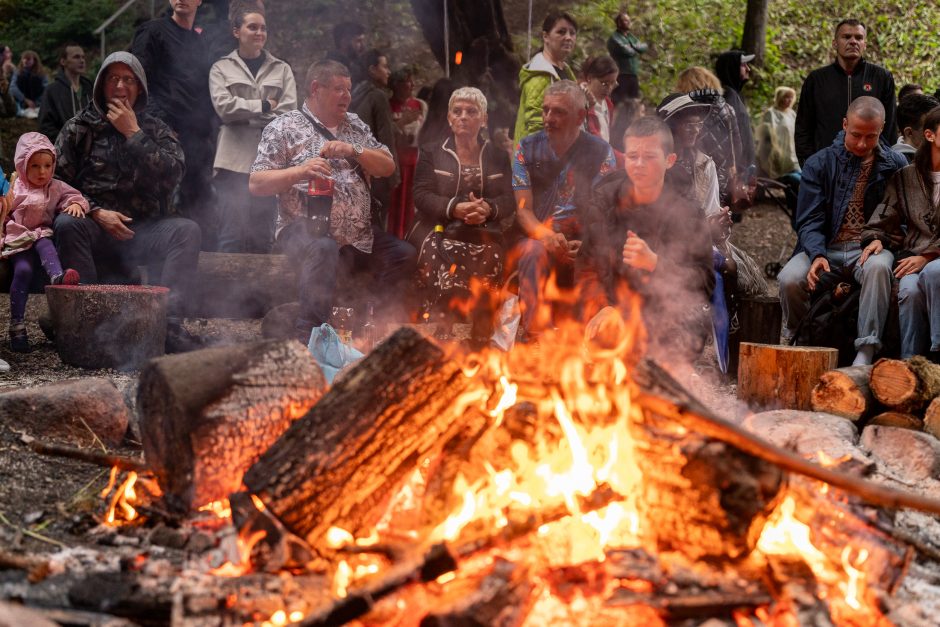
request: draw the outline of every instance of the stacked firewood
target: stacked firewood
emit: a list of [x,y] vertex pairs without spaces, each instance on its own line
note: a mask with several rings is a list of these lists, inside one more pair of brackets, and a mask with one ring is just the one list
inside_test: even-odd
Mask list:
[[899,427],[925,431],[940,439],[940,366],[919,355],[906,360],[882,359],[870,366],[855,366],[831,370],[823,374],[812,392],[812,406],[814,410],[842,416],[856,422],[866,418],[868,424]]

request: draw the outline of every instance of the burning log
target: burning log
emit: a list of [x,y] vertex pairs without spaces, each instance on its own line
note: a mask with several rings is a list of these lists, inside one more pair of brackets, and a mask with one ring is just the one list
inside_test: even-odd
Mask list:
[[868,424],[873,425],[892,427],[896,427],[918,431],[923,430],[924,422],[917,416],[907,413],[895,411],[887,411],[879,414],[871,419]]
[[295,270],[283,255],[200,252],[196,280],[200,287],[190,308],[189,315],[193,317],[255,318],[262,318],[270,308],[295,299],[297,291]]
[[216,348],[169,356],[152,361],[141,373],[138,394],[145,459],[154,471],[171,507],[185,511],[225,497],[241,488],[242,475],[291,424],[317,402],[326,387],[322,373],[307,350],[296,342],[268,341],[239,346]]
[[498,558],[488,572],[481,576],[450,582],[442,589],[440,598],[434,598],[434,606],[420,622],[421,627],[482,627],[492,625],[503,625],[507,627],[523,624],[535,585],[525,568],[504,559]]
[[854,366],[827,371],[821,376],[818,383],[812,390],[811,402],[813,410],[824,412],[847,418],[855,422],[872,414],[876,406],[876,402],[869,385],[872,366],[867,366]]
[[915,413],[924,408],[931,400],[940,395],[940,367],[921,356],[916,356],[907,360],[881,359],[874,366],[871,373],[871,389],[875,397],[886,406],[910,413]]
[[104,443],[110,446],[118,446],[122,441],[128,426],[129,412],[122,394],[110,379],[97,377],[84,379],[68,380],[0,394],[0,419],[37,437],[63,438],[76,444],[89,446]]
[[767,345],[742,342],[740,350],[740,360],[738,380],[738,397],[753,407],[772,409],[780,408],[806,410],[812,409],[812,389],[823,373],[835,369],[838,364],[838,351],[833,348]]
[[378,503],[441,442],[448,439],[448,431],[461,425],[451,423],[447,409],[465,389],[469,381],[455,360],[447,359],[441,349],[412,329],[403,328],[383,343],[338,381],[310,412],[294,424],[250,469],[244,479],[249,491],[259,496],[285,526],[315,547],[322,547],[326,530],[335,525],[356,534],[372,522],[365,517],[376,512]]

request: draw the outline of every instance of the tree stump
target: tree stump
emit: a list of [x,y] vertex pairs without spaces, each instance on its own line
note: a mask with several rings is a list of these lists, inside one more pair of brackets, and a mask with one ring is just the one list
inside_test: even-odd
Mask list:
[[817,347],[767,345],[745,342],[741,344],[741,351],[738,375],[738,398],[755,408],[812,410],[812,391],[822,374],[837,367],[838,349]]
[[336,525],[356,535],[376,522],[368,516],[378,513],[378,505],[433,450],[451,437],[451,429],[460,429],[448,407],[467,387],[469,380],[461,371],[459,361],[445,357],[443,350],[413,330],[404,327],[380,345],[336,383],[306,415],[291,426],[244,475],[247,489],[258,496],[286,527],[315,547],[322,547],[326,530]]
[[121,370],[138,368],[149,359],[164,354],[166,327],[166,311],[169,289],[165,287],[126,285],[59,285],[46,287],[46,293],[55,339],[56,352],[65,364],[91,369],[112,368]]
[[268,310],[283,303],[296,300],[297,284],[295,268],[291,266],[284,255],[236,253],[213,253],[201,252],[196,270],[196,280],[200,288],[196,293],[188,312],[191,317],[252,318],[262,318]]
[[873,394],[881,403],[906,413],[917,413],[940,394],[940,367],[921,356],[916,356],[907,360],[881,359],[872,368],[870,385]]
[[877,404],[869,386],[869,381],[872,365],[866,366],[855,366],[831,370],[822,374],[817,385],[812,389],[811,402],[813,410],[832,414],[846,418],[854,422],[873,413]]
[[155,472],[169,506],[178,511],[185,511],[225,497],[241,489],[243,474],[286,429],[313,406],[326,390],[325,378],[309,352],[297,342],[267,341],[238,346],[215,348],[169,356],[152,361],[141,373],[138,395],[142,437],[146,460]]

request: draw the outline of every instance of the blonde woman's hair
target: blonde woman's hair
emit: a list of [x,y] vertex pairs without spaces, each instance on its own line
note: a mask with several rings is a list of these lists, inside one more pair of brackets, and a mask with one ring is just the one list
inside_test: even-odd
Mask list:
[[460,100],[467,101],[472,103],[479,108],[481,114],[487,114],[487,101],[485,96],[479,89],[472,87],[462,87],[455,90],[450,96],[448,104],[448,112],[452,108],[455,103]]
[[720,92],[722,91],[721,83],[717,76],[706,68],[699,66],[692,66],[681,72],[677,77],[676,88],[679,93],[686,93],[702,89],[713,89]]
[[789,95],[793,96],[794,101],[796,97],[796,93],[794,89],[790,87],[786,86],[780,86],[775,89],[774,96],[774,106],[780,110],[782,101],[785,96]]

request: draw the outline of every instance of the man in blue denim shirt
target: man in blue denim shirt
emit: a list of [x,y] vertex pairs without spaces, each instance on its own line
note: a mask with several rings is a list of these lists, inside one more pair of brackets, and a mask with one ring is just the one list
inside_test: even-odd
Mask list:
[[793,256],[779,274],[779,290],[784,322],[783,337],[789,339],[808,310],[810,292],[814,290],[822,272],[850,270],[861,288],[856,347],[858,352],[853,365],[870,364],[874,355],[881,347],[881,338],[890,303],[893,257],[889,251],[874,252],[874,248],[861,248],[861,230],[882,198],[886,186],[893,173],[906,165],[906,159],[879,140],[885,121],[885,107],[875,98],[864,96],[852,101],[843,123],[843,129],[831,146],[819,151],[806,161],[798,200],[796,222],[799,238],[797,253]]

